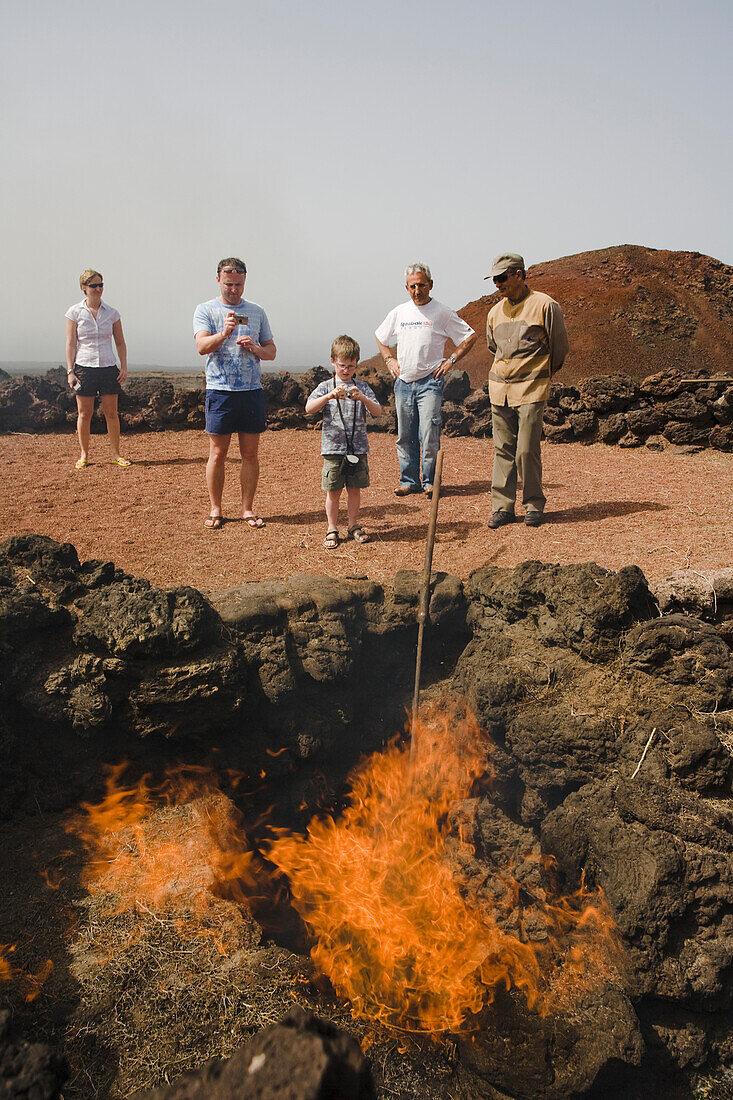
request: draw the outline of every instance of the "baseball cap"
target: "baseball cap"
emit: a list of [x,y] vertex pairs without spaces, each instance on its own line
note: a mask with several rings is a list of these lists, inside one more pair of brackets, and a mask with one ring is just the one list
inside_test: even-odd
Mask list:
[[492,262],[492,269],[490,274],[484,277],[486,279],[493,278],[508,271],[513,271],[519,269],[525,270],[524,258],[520,254],[506,253],[502,253],[494,258]]

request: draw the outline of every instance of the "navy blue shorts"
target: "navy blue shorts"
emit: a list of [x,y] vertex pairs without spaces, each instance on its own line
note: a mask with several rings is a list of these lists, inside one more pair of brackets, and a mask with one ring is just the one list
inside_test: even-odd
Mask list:
[[229,435],[237,433],[260,434],[266,429],[266,399],[264,390],[233,391],[211,390],[207,389],[205,404],[205,429],[208,434],[217,435]]

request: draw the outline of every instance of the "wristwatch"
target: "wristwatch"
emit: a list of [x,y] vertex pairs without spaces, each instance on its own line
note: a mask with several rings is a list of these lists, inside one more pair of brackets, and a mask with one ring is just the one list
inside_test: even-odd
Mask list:
[[449,358],[450,362],[455,366],[457,362],[456,358],[452,355]]

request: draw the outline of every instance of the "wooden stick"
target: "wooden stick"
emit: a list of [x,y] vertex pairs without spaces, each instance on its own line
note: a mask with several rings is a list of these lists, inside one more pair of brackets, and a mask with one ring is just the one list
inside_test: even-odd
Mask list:
[[443,455],[442,447],[437,454],[432,497],[432,504],[428,529],[418,615],[418,633],[415,676],[411,718],[411,731],[410,764],[414,766],[416,753],[416,726],[419,698],[424,626],[428,616],[432,562],[442,475]]
[[656,728],[653,728],[646,744],[639,762],[630,778],[633,780],[635,778],[639,771],[656,733]]

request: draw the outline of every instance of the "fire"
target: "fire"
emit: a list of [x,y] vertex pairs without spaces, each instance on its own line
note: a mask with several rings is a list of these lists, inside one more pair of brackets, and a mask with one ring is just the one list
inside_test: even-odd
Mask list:
[[[530,838],[514,866],[492,865],[476,857],[472,845],[477,797],[492,778],[492,743],[473,717],[456,707],[424,710],[416,732],[417,759],[411,764],[409,747],[395,743],[363,762],[351,775],[347,806],[340,817],[313,818],[304,837],[281,830],[261,853],[248,847],[240,815],[206,770],[191,768],[171,774],[162,786],[153,789],[147,777],[132,785],[122,784],[124,765],[110,771],[105,798],[98,805],[85,804],[72,827],[91,853],[82,881],[105,912],[90,915],[90,946],[96,963],[139,941],[152,922],[173,924],[182,937],[209,936],[222,953],[245,944],[244,926],[273,887],[265,861],[288,881],[294,905],[313,937],[312,959],[356,1015],[407,1032],[434,1034],[472,1030],[477,1016],[501,988],[521,990],[530,1008],[545,1014],[571,1006],[589,988],[614,976],[619,940],[602,893],[580,889],[573,897],[563,897],[554,884],[553,867]],[[108,913],[136,916],[112,927]]]
[[109,769],[104,800],[97,804],[82,803],[82,811],[67,828],[79,836],[91,855],[82,874],[82,883],[90,894],[109,898],[115,913],[138,912],[156,919],[172,920],[182,936],[211,935],[222,953],[226,953],[224,926],[232,922],[232,905],[221,907],[221,898],[245,908],[253,885],[250,851],[237,813],[231,801],[220,791],[212,775],[203,769],[193,768],[171,772],[159,787],[151,787],[147,775],[131,786],[121,785],[125,764]]
[[15,945],[0,945],[0,981],[14,982],[26,1002],[32,1002],[38,996],[43,985],[53,971],[53,962],[49,958],[44,962],[36,973],[29,973],[18,967],[14,967],[8,958],[15,950]]
[[[463,1030],[500,987],[521,989],[531,1007],[548,1012],[608,972],[613,948],[612,920],[601,898],[582,891],[575,899],[556,899],[543,887],[530,892],[514,880],[509,869],[499,869],[489,889],[476,890],[462,874],[451,845],[470,857],[464,837],[451,837],[450,808],[471,795],[478,780],[490,775],[491,743],[472,717],[433,709],[422,714],[417,735],[417,764],[411,767],[408,747],[396,744],[371,757],[352,774],[348,807],[339,819],[313,819],[304,838],[281,833],[266,854],[288,878],[296,908],[316,938],[311,957],[356,1014],[407,1031],[434,1033]],[[541,924],[539,942],[532,942],[524,926]],[[505,929],[509,915],[517,933]]]

